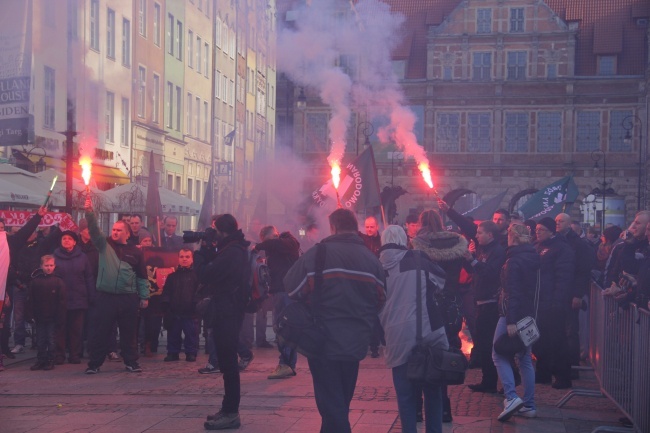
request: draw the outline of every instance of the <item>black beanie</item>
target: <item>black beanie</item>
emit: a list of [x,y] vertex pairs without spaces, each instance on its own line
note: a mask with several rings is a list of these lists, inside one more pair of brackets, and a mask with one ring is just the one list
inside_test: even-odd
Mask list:
[[546,218],[543,218],[537,222],[538,225],[542,225],[548,229],[551,233],[555,233],[556,231],[556,224],[555,220],[549,217],[544,217]]
[[75,243],[78,243],[78,238],[77,234],[73,231],[69,230],[67,230],[63,232],[62,231],[61,238],[64,236],[70,236],[73,240],[74,238]]

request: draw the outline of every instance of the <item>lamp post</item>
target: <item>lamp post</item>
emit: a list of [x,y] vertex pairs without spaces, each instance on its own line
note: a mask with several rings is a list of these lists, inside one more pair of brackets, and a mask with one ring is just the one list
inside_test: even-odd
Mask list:
[[391,161],[391,188],[395,187],[394,186],[394,160],[398,159],[398,167],[401,167],[402,162],[404,158],[404,153],[402,152],[388,152],[388,157]]
[[[643,166],[643,133],[642,128],[639,128],[639,140],[638,181],[637,204],[637,211],[641,211],[642,176]],[[637,116],[633,114],[627,116],[622,120],[621,125],[626,131],[624,139],[625,144],[633,145],[633,136],[632,132],[636,122],[642,127],[642,120]]]
[[594,162],[594,166],[593,166],[595,173],[599,168],[599,162],[602,158],[603,162],[603,177],[600,190],[601,190],[602,200],[602,208],[601,229],[601,233],[605,229],[606,211],[606,201],[607,187],[608,183],[606,180],[606,154],[601,150],[596,150],[591,153],[591,157]]
[[[31,150],[25,151],[27,157],[31,156],[35,150],[40,149],[43,153],[40,157],[40,159],[34,163],[34,168],[35,172],[41,172],[45,170],[46,168],[46,163],[44,159],[44,158],[48,156],[47,153],[46,149],[40,146],[35,146],[30,149]],[[36,154],[33,155],[37,156]]]
[[356,150],[356,154],[359,155],[359,130],[362,129],[361,131],[365,138],[364,141],[364,150],[371,145],[369,138],[374,132],[374,127],[370,122],[364,121],[357,124]]

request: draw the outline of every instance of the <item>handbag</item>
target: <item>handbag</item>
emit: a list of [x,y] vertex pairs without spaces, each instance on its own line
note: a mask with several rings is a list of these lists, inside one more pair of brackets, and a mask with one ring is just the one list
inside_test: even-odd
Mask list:
[[517,332],[521,340],[526,348],[529,347],[536,342],[541,337],[536,322],[539,299],[540,279],[540,272],[538,269],[537,276],[537,283],[535,295],[535,318],[527,316],[520,320],[516,324]]
[[446,350],[439,348],[425,345],[422,341],[422,317],[421,282],[421,269],[420,256],[417,252],[415,256],[417,274],[416,279],[416,345],[412,350],[407,363],[407,378],[412,381],[436,385],[459,385],[464,383],[467,368],[469,364],[467,358],[460,350],[453,348]]
[[301,301],[292,302],[285,306],[273,327],[280,344],[288,347],[307,357],[318,357],[324,354],[328,335],[319,318],[314,313],[322,288],[324,263],[326,250],[325,245],[319,242],[316,246],[315,264],[314,287],[311,306]]

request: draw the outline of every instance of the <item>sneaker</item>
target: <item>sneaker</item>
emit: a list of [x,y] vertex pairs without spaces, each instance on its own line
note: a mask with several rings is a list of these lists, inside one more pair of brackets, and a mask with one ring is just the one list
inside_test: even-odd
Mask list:
[[243,358],[239,360],[238,366],[240,371],[244,371],[247,368],[254,358],[254,356],[251,352],[251,356],[248,358]]
[[198,373],[201,374],[207,374],[220,373],[220,371],[218,367],[213,366],[209,363],[207,363],[205,367],[198,369]]
[[110,352],[107,356],[108,361],[116,362],[120,362],[121,360],[120,356],[115,352]]
[[14,346],[14,347],[11,351],[12,354],[17,354],[24,353],[25,349],[23,345],[17,344],[19,345]]
[[93,374],[97,374],[100,372],[100,368],[98,367],[90,367],[90,366],[85,370],[85,374],[91,375]]
[[518,396],[514,398],[509,400],[508,399],[504,400],[504,410],[498,415],[497,420],[503,422],[507,421],[510,417],[522,407],[524,403]]
[[214,430],[235,429],[240,427],[241,423],[240,418],[238,413],[232,413],[230,414],[222,412],[219,412],[213,416],[211,420],[204,422],[204,428],[207,430]]
[[137,362],[133,362],[135,363],[125,365],[126,370],[133,373],[139,373],[143,371]]
[[281,379],[296,376],[296,372],[289,366],[284,364],[279,364],[276,368],[267,378],[270,379]]
[[165,362],[170,362],[179,361],[179,354],[174,354],[170,353],[162,360]]
[[37,361],[35,364],[30,367],[31,372],[32,371],[35,371],[44,369],[46,362],[42,361]]
[[532,407],[524,406],[517,411],[516,415],[517,415],[529,418],[535,418],[536,416],[536,409]]

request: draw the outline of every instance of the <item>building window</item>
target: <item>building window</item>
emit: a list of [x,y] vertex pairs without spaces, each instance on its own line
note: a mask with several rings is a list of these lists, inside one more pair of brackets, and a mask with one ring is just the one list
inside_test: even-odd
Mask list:
[[176,45],[175,49],[176,51],[176,56],[178,60],[182,61],[182,51],[183,43],[182,45],[183,29],[183,24],[179,21],[177,21],[176,41]]
[[176,85],[176,130],[180,132],[181,131],[182,99],[182,91],[180,87]]
[[130,62],[130,58],[131,44],[130,39],[131,35],[130,26],[130,21],[126,19],[123,19],[122,38],[122,64],[125,66],[130,67],[131,63]]
[[478,53],[473,53],[473,75],[472,77],[473,81],[489,81],[491,78],[491,53],[482,52]]
[[144,37],[146,37],[146,4],[147,0],[139,0],[138,20],[138,24],[139,34]]
[[115,98],[114,93],[110,92],[106,92],[106,104],[105,119],[106,137],[106,141],[110,143],[114,143],[114,102]]
[[99,0],[91,0],[90,5],[90,47],[95,50],[99,52]]
[[600,141],[600,119],[601,115],[600,111],[578,111],[577,116],[576,141],[576,151],[583,152],[590,152],[601,148]]
[[204,64],[204,75],[207,79],[209,76],[209,45],[206,41],[206,43],[204,43],[204,56],[203,60]]
[[203,107],[203,133],[202,138],[205,140],[209,139],[208,138],[209,115],[208,103],[209,102],[205,101],[204,100]]
[[202,61],[202,41],[201,37],[197,35],[196,42],[196,70],[199,74],[201,73]]
[[121,109],[120,135],[120,144],[123,146],[128,147],[128,137],[129,117],[129,113],[130,101],[126,98],[122,98]]
[[174,45],[175,41],[174,36],[174,30],[175,20],[173,14],[168,14],[168,19],[166,37],[167,53],[174,56]]
[[137,111],[138,117],[143,118],[145,117],[145,113],[146,111],[145,107],[146,101],[146,70],[143,66],[139,66],[138,71],[138,106]]
[[486,33],[491,33],[492,19],[492,10],[488,8],[481,8],[477,10],[477,33],[485,34]]
[[107,56],[112,59],[115,59],[115,13],[112,9],[108,9],[107,12],[106,46]]
[[194,122],[196,126],[195,133],[195,137],[197,137],[198,139],[201,129],[200,121],[201,119],[200,111],[201,109],[201,101],[199,97],[196,97],[195,101],[196,109]]
[[174,191],[180,194],[181,192],[181,176],[176,176],[176,180],[175,187]]
[[528,113],[514,112],[516,113],[506,113],[505,138],[505,152],[528,152],[528,143],[529,139],[528,132],[529,117]]
[[222,28],[221,30],[222,24],[221,20],[218,18],[216,19],[215,30],[215,44],[220,50],[222,44],[221,40]]
[[490,113],[468,113],[468,139],[467,141],[468,147],[467,151],[472,152],[492,152],[491,133],[491,117]]
[[193,186],[194,182],[193,180],[188,178],[187,181],[187,189],[186,194],[187,192],[187,197],[191,200],[193,200]]
[[79,25],[78,20],[78,8],[76,0],[67,0],[67,14],[68,18],[67,33],[69,40],[78,40],[78,29]]
[[201,187],[202,183],[200,180],[196,180],[196,187],[195,185],[196,193],[196,202],[201,202],[202,197],[201,196]]
[[443,80],[447,81],[451,81],[453,78],[452,66],[446,65],[444,66],[443,67]]
[[187,55],[187,59],[188,67],[193,68],[194,66],[194,54],[193,47],[194,39],[193,35],[194,35],[193,31],[189,30],[188,31],[188,36]]
[[623,121],[628,117],[633,115],[632,111],[625,110],[627,111],[611,111],[610,115],[609,138],[609,151],[616,152],[632,152],[632,140],[628,140],[627,144],[625,138],[627,132],[633,133],[633,130],[629,131],[623,127]]
[[55,127],[55,70],[46,66],[44,68],[44,118],[43,127],[50,129]]
[[166,126],[167,128],[172,129],[173,121],[173,105],[174,87],[172,83],[168,81],[167,86],[167,90],[166,94],[167,98],[166,109],[166,121],[167,119]]
[[512,51],[507,53],[507,76],[508,80],[523,80],[526,78],[527,56],[527,51]]
[[616,68],[617,56],[598,56],[598,75],[616,75]]
[[305,120],[306,131],[308,131],[304,141],[305,145],[305,151],[310,152],[322,152],[327,150],[329,146],[328,129],[328,114],[324,113],[306,113]]
[[457,152],[460,150],[459,145],[460,115],[457,113],[438,113],[436,119],[436,131],[435,135],[436,139],[436,150],[442,152]]
[[524,32],[524,20],[525,22],[524,13],[524,8],[510,8],[510,25],[509,29],[510,33],[517,33]]
[[557,152],[561,152],[562,136],[562,112],[539,112],[537,115],[537,152],[544,153]]
[[548,65],[547,63],[547,79],[551,80],[557,78],[557,64],[553,63],[549,63]]
[[154,39],[154,44],[160,47],[160,40],[161,40],[160,36],[161,12],[161,8],[160,4],[156,3],[154,5],[154,19],[153,23]]
[[160,91],[160,78],[157,74],[153,74],[153,96],[152,105],[153,103],[152,112],[152,120],[155,124],[159,122],[159,113]]
[[171,190],[169,191],[174,191],[174,177],[172,174],[168,174],[167,177],[167,189]]
[[216,72],[215,70],[215,87],[214,85],[215,91],[215,98],[220,99],[221,99],[221,72],[217,70]]
[[187,109],[186,110],[186,118],[185,133],[190,136],[192,135],[191,127],[193,124],[192,120],[193,118],[193,96],[189,91],[187,94],[186,105]]

